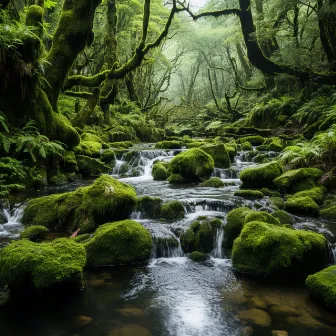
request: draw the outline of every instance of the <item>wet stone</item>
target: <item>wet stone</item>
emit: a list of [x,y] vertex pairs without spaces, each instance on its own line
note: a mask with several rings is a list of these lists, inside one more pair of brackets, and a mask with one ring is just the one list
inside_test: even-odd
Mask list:
[[126,308],[118,309],[118,312],[124,316],[127,317],[137,318],[141,318],[144,317],[145,313],[143,310],[135,307],[128,307]]
[[288,336],[288,332],[283,330],[273,330],[271,335],[274,336]]
[[132,325],[128,325],[113,329],[111,332],[109,332],[108,336],[152,336],[152,335],[148,329],[142,326],[138,325],[134,325],[130,324]]
[[92,323],[93,321],[94,320],[90,317],[86,316],[76,316],[74,320],[74,324],[78,327],[83,327],[88,325]]
[[240,319],[245,322],[251,323],[257,326],[266,328],[270,326],[271,324],[271,318],[268,314],[268,313],[262,310],[254,308],[252,308],[252,309],[240,311],[239,316]]

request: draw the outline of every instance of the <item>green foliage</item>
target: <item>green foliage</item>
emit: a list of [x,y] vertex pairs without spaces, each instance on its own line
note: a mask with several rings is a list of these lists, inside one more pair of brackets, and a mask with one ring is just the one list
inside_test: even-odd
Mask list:
[[326,240],[323,235],[307,231],[291,229],[257,221],[253,221],[245,225],[240,235],[234,242],[232,257],[233,267],[239,271],[261,276],[283,276],[287,281],[295,280],[297,277],[301,279],[323,268],[328,262],[328,245]]
[[41,241],[49,231],[45,226],[31,226],[26,228],[21,232],[21,234],[20,235],[22,239],[27,239],[31,241],[36,242]]
[[88,243],[84,244],[87,254],[87,266],[95,267],[95,266],[118,265],[127,265],[135,263],[144,263],[149,259],[152,247],[152,238],[148,230],[144,228],[141,224],[131,220],[125,220],[117,222],[104,224],[97,229],[92,239]]
[[305,283],[311,295],[319,301],[324,303],[327,306],[335,308],[336,304],[336,266],[333,266],[326,268],[319,272],[308,276]]
[[83,270],[86,260],[86,255],[85,250],[82,246],[67,238],[61,238],[49,243],[38,244],[25,239],[13,242],[1,251],[0,264],[0,279],[2,284],[8,285],[13,292],[17,291],[22,292],[22,291],[34,289],[39,291],[60,289],[71,290],[78,290],[82,289]]

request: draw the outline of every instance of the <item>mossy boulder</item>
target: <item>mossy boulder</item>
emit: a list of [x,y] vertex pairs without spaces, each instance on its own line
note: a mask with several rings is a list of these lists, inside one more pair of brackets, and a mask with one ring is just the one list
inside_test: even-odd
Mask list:
[[0,281],[2,285],[8,285],[12,293],[18,293],[36,291],[40,292],[49,291],[55,295],[55,291],[60,294],[68,293],[82,288],[83,270],[86,260],[86,255],[84,247],[68,238],[61,238],[48,243],[41,244],[32,242],[26,239],[13,242],[0,251]]
[[239,178],[242,180],[244,188],[254,188],[273,187],[273,180],[280,176],[282,173],[282,168],[278,162],[269,162],[271,163],[262,164],[254,167],[250,167],[243,170],[240,174]]
[[210,253],[214,246],[214,242],[216,235],[217,231],[222,225],[221,220],[215,219],[199,218],[197,221],[193,222],[190,226],[181,236],[181,245],[184,251],[187,252],[198,251],[204,253]]
[[162,162],[156,162],[153,167],[152,171],[152,175],[154,180],[163,180],[163,181],[167,179],[168,175],[168,171],[165,166],[164,166]]
[[249,142],[245,142],[241,144],[241,150],[245,151],[249,151],[253,150],[253,147],[251,143]]
[[69,172],[77,172],[78,170],[77,162],[75,154],[73,151],[65,151],[64,153],[63,162],[64,160],[63,167],[64,171]]
[[192,251],[194,252],[190,253],[189,258],[190,259],[196,262],[201,262],[206,260],[207,259],[207,255],[201,252],[197,251]]
[[127,265],[135,263],[144,263],[149,259],[152,248],[152,238],[148,230],[144,228],[141,224],[131,220],[126,220],[117,222],[104,224],[97,229],[92,239],[88,243],[84,244],[87,255],[87,266],[91,267],[109,265]]
[[269,149],[272,151],[277,152],[281,152],[283,150],[283,146],[281,142],[279,140],[276,140],[272,141],[269,145]]
[[104,150],[100,156],[100,161],[107,165],[108,167],[112,168],[115,166],[116,160],[116,156],[113,150],[109,149],[105,150]]
[[285,202],[285,210],[291,213],[299,215],[316,216],[320,215],[319,214],[319,207],[313,199],[307,196],[297,197],[298,196],[294,196],[290,198]]
[[336,308],[336,266],[332,266],[327,268],[326,268],[319,272],[308,276],[305,283],[311,295],[319,301],[323,303],[329,307]]
[[219,188],[224,187],[225,184],[224,183],[220,178],[216,177],[205,181],[200,184],[200,187],[206,187]]
[[307,196],[314,200],[317,203],[322,203],[323,201],[324,195],[326,191],[327,190],[323,187],[315,187],[310,189],[298,192],[293,195],[293,197],[305,197]]
[[237,154],[237,149],[238,149],[236,144],[234,143],[227,143],[229,144],[225,144],[225,147],[229,155],[229,156],[231,163],[234,162],[234,159]]
[[243,137],[239,139],[238,138],[238,143],[242,144],[248,142],[252,144],[254,146],[258,146],[263,144],[265,140],[262,136],[256,135],[255,136],[251,136]]
[[234,193],[234,196],[238,196],[243,198],[252,199],[260,199],[264,197],[264,196],[262,192],[258,190],[239,190]]
[[125,141],[121,142],[116,142],[110,143],[110,147],[112,148],[119,149],[127,149],[133,146],[133,142],[129,141]]
[[336,220],[336,206],[331,206],[331,207],[321,210],[320,213],[321,218],[329,220]]
[[181,149],[183,147],[183,143],[180,141],[173,140],[171,141],[165,140],[167,141],[164,141],[156,143],[155,148],[166,149]]
[[283,210],[278,210],[272,213],[272,215],[273,217],[278,219],[280,222],[280,224],[285,225],[287,224],[292,225],[294,224],[294,220],[292,216],[287,212]]
[[21,232],[20,237],[23,239],[27,239],[31,241],[36,242],[41,241],[49,231],[45,226],[39,225],[34,225],[36,226],[31,226],[26,228]]
[[80,144],[77,146],[76,146],[74,150],[77,155],[84,155],[90,157],[94,157],[99,158],[102,149],[102,145],[100,142],[90,141],[85,141],[81,140]]
[[291,170],[286,172],[280,176],[274,179],[274,184],[281,190],[289,192],[296,192],[301,191],[315,187],[315,183],[322,177],[323,173],[320,169],[314,168],[299,168],[301,169]]
[[185,184],[186,182],[183,177],[179,174],[173,174],[169,176],[168,180],[170,184]]
[[171,201],[167,203],[166,203],[161,206],[161,218],[162,218],[170,222],[178,220],[184,218],[185,214],[185,212],[183,204],[179,201]]
[[145,217],[146,218],[157,219],[161,218],[161,208],[163,201],[159,198],[154,198],[147,196],[145,196],[138,199],[137,210],[143,213]]
[[229,154],[226,149],[226,148],[223,143],[213,144],[208,144],[201,147],[201,149],[207,153],[213,158],[215,167],[222,168],[229,168],[231,163]]
[[270,224],[276,225],[280,225],[280,221],[271,214],[265,211],[250,211],[245,217],[243,221],[243,223],[244,225],[250,222],[255,221],[259,221]]
[[30,200],[24,212],[22,220],[25,225],[43,225],[53,231],[73,230],[81,227],[81,233],[92,232],[98,226],[112,220],[119,220],[128,218],[137,202],[137,198],[134,188],[119,181],[107,175],[103,175],[96,180],[91,186],[79,188],[75,191],[62,194],[56,194]]
[[188,182],[197,182],[203,179],[208,179],[211,175],[214,169],[214,161],[212,157],[208,154],[202,150],[197,148],[193,148],[181,153],[174,157],[170,163],[170,167],[169,169],[172,174],[177,174],[181,175],[184,180]]
[[284,209],[284,202],[282,198],[280,197],[272,197],[271,196],[270,201],[273,206],[274,207],[280,209]]
[[301,279],[322,269],[329,262],[329,255],[328,244],[324,236],[313,232],[291,229],[257,221],[246,223],[240,235],[234,242],[232,254],[233,267],[240,272],[260,276],[276,277],[280,276],[288,280]]
[[108,173],[110,171],[110,167],[104,164],[104,163],[97,159],[82,155],[77,155],[76,158],[78,166],[78,170],[80,174],[85,177],[92,176],[97,176],[104,173]]

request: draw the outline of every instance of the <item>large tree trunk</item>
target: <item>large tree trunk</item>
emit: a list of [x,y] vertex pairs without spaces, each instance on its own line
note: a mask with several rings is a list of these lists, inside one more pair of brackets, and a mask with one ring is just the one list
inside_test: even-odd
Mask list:
[[58,110],[57,106],[59,95],[73,63],[80,52],[84,50],[85,46],[89,45],[93,42],[94,34],[92,30],[94,17],[97,6],[100,4],[101,0],[65,0],[62,12],[58,26],[53,37],[52,47],[46,58],[47,62],[45,70],[45,78],[49,84],[44,87],[54,112]]

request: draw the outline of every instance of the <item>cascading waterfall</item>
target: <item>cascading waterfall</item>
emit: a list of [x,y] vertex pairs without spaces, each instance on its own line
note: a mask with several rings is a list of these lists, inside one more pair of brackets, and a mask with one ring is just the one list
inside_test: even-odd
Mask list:
[[3,240],[15,239],[19,238],[20,232],[23,228],[23,225],[21,224],[21,220],[23,213],[23,208],[19,206],[16,206],[11,212],[9,205],[5,205],[3,209],[3,215],[6,222],[0,224],[0,239]]
[[215,246],[211,254],[212,257],[222,259],[222,246],[224,234],[224,232],[223,228],[219,228],[216,233]]

